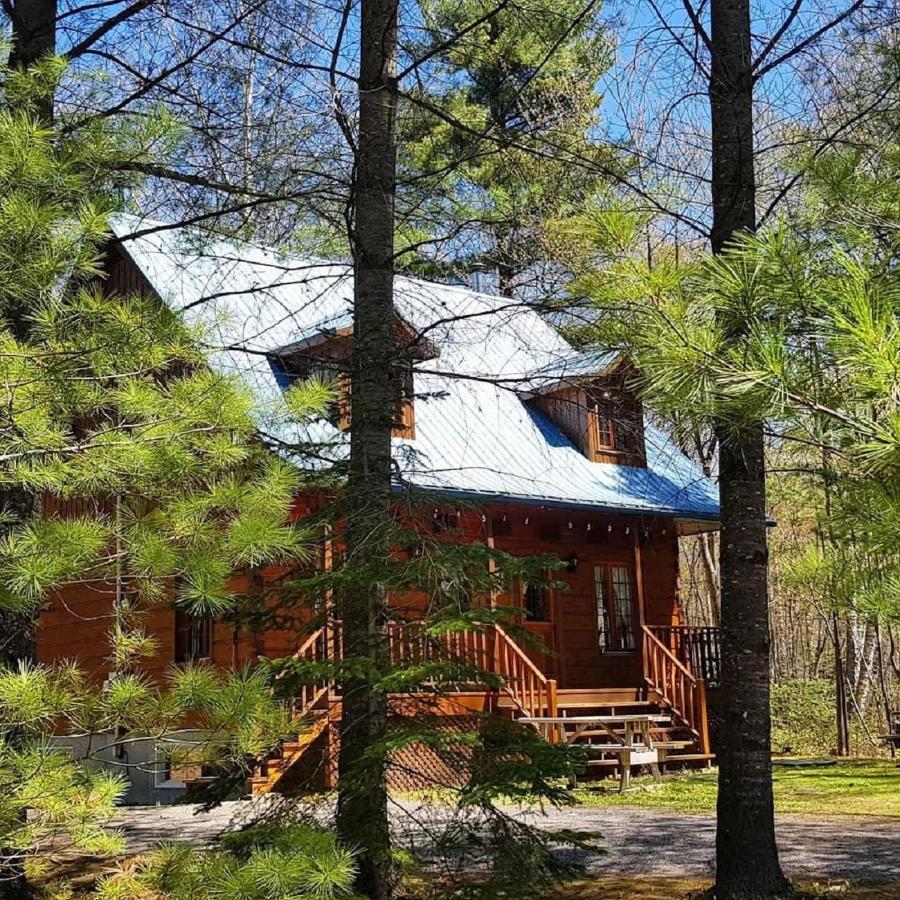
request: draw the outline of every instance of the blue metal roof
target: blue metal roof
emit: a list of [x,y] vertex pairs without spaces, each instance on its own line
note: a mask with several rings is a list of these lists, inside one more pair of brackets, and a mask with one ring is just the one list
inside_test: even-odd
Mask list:
[[[415,364],[416,439],[394,439],[395,454],[401,478],[419,487],[464,496],[505,499],[701,520],[718,519],[717,489],[659,429],[646,425],[647,468],[591,463],[557,426],[526,403],[524,398],[551,380],[581,377],[609,367],[620,357],[617,352],[579,354],[528,305],[458,287],[397,277],[395,293],[399,316],[424,331],[441,355]],[[121,215],[112,224],[125,250],[160,296],[203,330],[215,369],[244,379],[255,396],[260,427],[287,441],[329,441],[339,455],[345,451],[345,436],[323,421],[300,426],[288,419],[282,396],[287,380],[276,372],[265,354],[307,339],[318,330],[345,326],[352,312],[352,272],[349,265],[287,256],[249,244],[198,239],[196,234],[182,228],[151,230],[160,224]]]

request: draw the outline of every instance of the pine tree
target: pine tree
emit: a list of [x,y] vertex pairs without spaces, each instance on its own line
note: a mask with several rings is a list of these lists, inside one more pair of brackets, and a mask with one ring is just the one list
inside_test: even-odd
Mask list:
[[[54,749],[54,732],[99,736],[90,754],[106,745],[179,730],[193,714],[210,735],[205,751],[217,765],[244,769],[286,733],[285,711],[273,698],[263,670],[220,677],[204,670],[174,672],[166,685],[153,685],[141,673],[141,659],[156,650],[142,623],[148,610],[171,599],[187,611],[227,615],[238,601],[229,583],[234,571],[306,556],[314,533],[290,522],[298,471],[264,452],[256,439],[247,390],[207,367],[201,334],[186,326],[178,314],[149,297],[117,296],[102,286],[100,261],[117,195],[127,185],[118,175],[122,159],[145,159],[168,125],[153,118],[61,134],[48,127],[39,116],[65,66],[49,56],[31,68],[0,71],[5,103],[0,111],[0,376],[6,401],[0,433],[0,483],[17,507],[5,510],[0,551],[0,609],[30,619],[49,592],[71,583],[112,582],[117,586],[108,635],[110,663],[118,676],[101,689],[70,665],[52,669],[25,664],[0,670],[0,841],[4,892],[26,888],[23,864],[39,840],[64,832],[80,847],[100,849],[114,846],[97,825],[121,794],[121,780],[97,773],[91,762]],[[301,416],[323,400],[320,385],[293,393],[292,409]]]
[[[401,113],[400,198],[400,249],[402,264],[428,272],[447,270],[458,275],[460,266],[483,270],[501,295],[511,296],[517,287],[527,292],[530,278],[546,277],[554,262],[542,237],[546,220],[574,213],[607,187],[624,166],[617,153],[595,137],[600,125],[598,81],[611,64],[612,42],[602,22],[600,4],[550,0],[527,6],[429,0],[422,7],[426,36],[415,49],[428,72],[407,94]],[[425,239],[424,254],[403,257],[406,242],[416,249]]]

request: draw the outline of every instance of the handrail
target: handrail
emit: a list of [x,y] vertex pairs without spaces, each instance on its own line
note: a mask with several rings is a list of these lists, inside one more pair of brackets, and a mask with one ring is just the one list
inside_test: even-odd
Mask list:
[[[420,663],[438,659],[456,660],[500,677],[504,691],[527,716],[557,715],[557,683],[542,672],[512,637],[499,625],[495,624],[484,630],[447,632],[432,640],[416,627],[416,622],[402,623],[392,622],[388,630],[388,644],[391,661],[395,663]],[[343,658],[340,622],[335,621],[312,632],[292,657],[310,662],[322,662]],[[300,696],[294,700],[294,715],[300,717],[309,712],[332,686],[329,680],[323,679],[315,684],[302,686]]]
[[659,694],[671,708],[674,715],[678,718],[697,735],[702,753],[709,753],[711,744],[709,740],[706,689],[704,679],[697,678],[653,632],[649,626],[642,626],[643,640],[644,674],[648,685]]
[[653,632],[652,626],[643,626],[643,629],[649,638],[659,651],[666,656],[675,667],[687,678],[692,682],[696,682],[697,678],[693,674],[681,660],[679,660],[672,650],[665,645]]
[[534,663],[521,648],[500,625],[494,624],[494,632],[497,638],[494,648],[494,672],[504,680],[503,687],[506,692],[527,716],[556,716],[558,712],[557,699],[557,683],[555,679],[548,678]]
[[501,638],[508,643],[511,648],[528,668],[534,673],[536,677],[547,680],[547,676],[543,673],[512,638],[499,624],[494,624],[494,629]]
[[[329,639],[329,625],[323,625],[310,634],[297,650],[292,655],[292,659],[313,663],[325,663],[334,658]],[[331,679],[325,676],[312,683],[300,685],[300,694],[289,701],[291,713],[294,718],[301,718],[315,708],[328,693],[331,687]],[[283,678],[284,670],[276,677]]]
[[708,686],[717,686],[720,681],[721,663],[720,628],[713,626],[666,625],[668,626],[648,626],[656,637],[673,651],[680,661],[686,665],[696,677],[702,678]]

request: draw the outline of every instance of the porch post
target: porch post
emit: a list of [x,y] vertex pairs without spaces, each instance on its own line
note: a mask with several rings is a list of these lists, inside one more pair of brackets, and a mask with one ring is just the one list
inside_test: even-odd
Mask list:
[[642,566],[642,557],[640,545],[639,528],[634,528],[633,550],[638,620],[637,634],[641,643],[642,667],[642,672],[645,688],[648,675],[646,636],[645,630],[646,624],[646,616]]
[[707,697],[705,681],[702,678],[697,680],[698,705],[698,719],[697,726],[699,733],[699,740],[701,753],[706,754],[711,754],[711,743],[709,733]]
[[644,595],[642,565],[642,557],[640,545],[639,529],[635,526],[634,530],[633,549],[636,591],[638,611],[638,624],[639,628],[643,628],[646,623],[645,599]]

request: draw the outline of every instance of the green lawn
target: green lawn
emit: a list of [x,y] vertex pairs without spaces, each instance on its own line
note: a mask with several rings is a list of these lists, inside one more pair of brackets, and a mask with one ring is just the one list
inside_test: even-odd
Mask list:
[[[776,767],[774,776],[776,809],[780,812],[811,813],[822,815],[861,815],[900,816],[900,766],[893,760],[861,760],[844,762],[828,767]],[[611,780],[578,790],[578,801],[586,805],[637,806],[665,808],[682,812],[714,812],[716,796],[716,773],[712,771],[666,775],[661,786],[648,777],[635,778],[633,789],[623,795],[617,794],[617,783]]]

